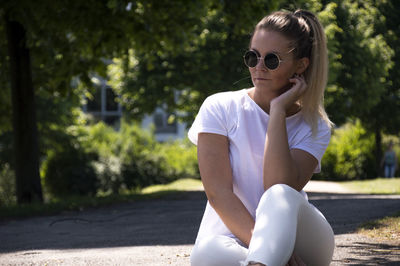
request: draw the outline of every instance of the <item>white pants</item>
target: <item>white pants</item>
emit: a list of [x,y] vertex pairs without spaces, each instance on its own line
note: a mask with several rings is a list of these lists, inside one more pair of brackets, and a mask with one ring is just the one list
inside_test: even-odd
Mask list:
[[258,262],[270,266],[277,266],[286,265],[290,258],[293,252],[299,256],[307,266],[320,266],[329,265],[332,258],[334,247],[334,235],[330,225],[322,214],[312,205],[297,191],[287,185],[279,184],[273,186],[266,191],[260,200],[259,204],[256,211],[256,219],[254,231],[248,249],[239,244],[236,240],[222,235],[212,236],[196,241],[191,254],[191,266],[222,266],[246,265],[250,262]]

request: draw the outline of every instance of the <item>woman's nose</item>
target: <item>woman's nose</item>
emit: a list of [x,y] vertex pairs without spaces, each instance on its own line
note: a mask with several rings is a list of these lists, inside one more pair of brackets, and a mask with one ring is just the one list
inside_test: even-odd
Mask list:
[[266,67],[264,65],[263,58],[259,59],[258,58],[257,65],[254,67],[258,70],[266,70]]

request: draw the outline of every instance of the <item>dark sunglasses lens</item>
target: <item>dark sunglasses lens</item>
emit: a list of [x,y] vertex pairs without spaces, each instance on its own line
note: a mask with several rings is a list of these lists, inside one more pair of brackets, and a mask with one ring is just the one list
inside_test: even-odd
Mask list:
[[279,65],[279,59],[277,55],[272,53],[268,54],[267,54],[264,59],[265,66],[269,69],[273,70],[277,68]]
[[251,51],[247,51],[244,56],[244,61],[246,65],[246,66],[250,67],[254,67],[256,66],[258,61],[257,56],[257,54],[255,52]]

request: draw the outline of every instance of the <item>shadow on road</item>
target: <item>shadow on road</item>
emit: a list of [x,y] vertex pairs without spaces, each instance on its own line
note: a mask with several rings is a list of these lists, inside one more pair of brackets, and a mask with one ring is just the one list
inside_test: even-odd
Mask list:
[[[162,245],[174,245],[193,244],[205,206],[206,198],[203,191],[181,193],[161,199],[140,201],[78,212],[65,213],[56,216],[38,217],[21,220],[12,220],[0,223],[0,253],[26,250],[47,249],[67,249]],[[389,215],[399,210],[400,197],[364,195],[313,193],[309,193],[309,199],[326,217],[331,224],[336,235],[354,232],[358,225],[365,221]],[[384,249],[379,246],[375,249]],[[360,243],[361,248],[364,243]]]
[[348,254],[352,257],[339,261],[332,260],[332,264],[336,264],[341,265],[348,264],[361,266],[370,265],[386,265],[397,266],[400,264],[399,257],[399,247],[396,245],[381,243],[357,242],[350,245],[339,245],[336,247],[348,250]]

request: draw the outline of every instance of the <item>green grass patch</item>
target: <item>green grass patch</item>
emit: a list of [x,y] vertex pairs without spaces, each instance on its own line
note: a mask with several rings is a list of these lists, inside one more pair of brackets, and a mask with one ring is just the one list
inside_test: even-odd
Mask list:
[[400,194],[400,178],[376,178],[378,179],[367,180],[347,181],[341,182],[337,182],[341,185],[356,193],[375,194]]
[[11,218],[21,218],[42,215],[53,215],[67,211],[82,211],[89,208],[94,208],[119,203],[161,198],[166,197],[176,199],[182,198],[183,192],[196,190],[200,190],[202,187],[201,181],[194,179],[180,179],[169,184],[148,186],[140,191],[125,191],[124,193],[116,195],[105,195],[89,197],[77,196],[64,197],[59,199],[55,199],[45,203],[35,203],[0,207],[0,219]]
[[189,178],[185,179],[180,179],[168,184],[159,185],[155,185],[144,188],[141,192],[143,194],[148,194],[165,191],[192,191],[201,190],[203,187],[201,181],[197,179],[192,179]]
[[363,224],[358,228],[357,232],[359,233],[375,239],[391,241],[396,241],[400,243],[400,212],[397,212],[395,215],[386,217],[376,220],[367,222]]

